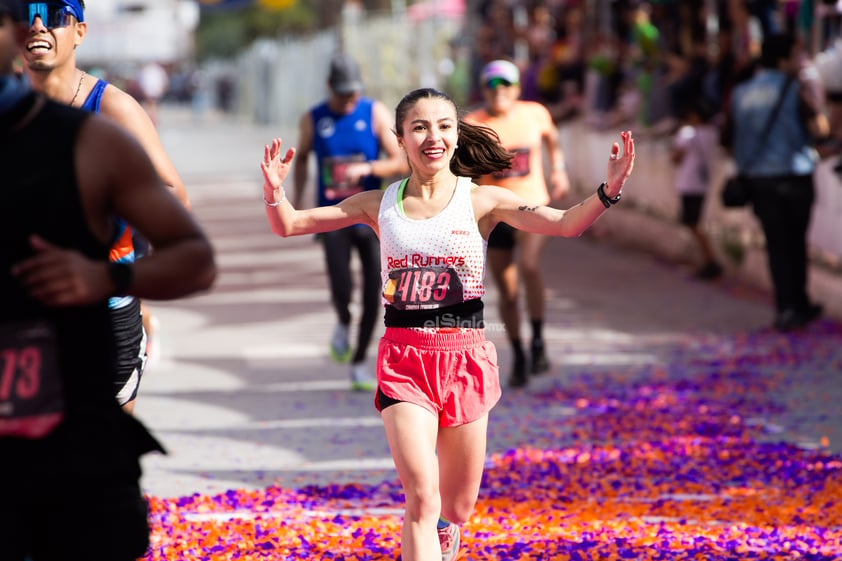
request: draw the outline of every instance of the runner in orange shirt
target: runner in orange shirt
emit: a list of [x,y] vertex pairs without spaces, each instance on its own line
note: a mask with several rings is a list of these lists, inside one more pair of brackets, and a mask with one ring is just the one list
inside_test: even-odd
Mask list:
[[[547,109],[539,103],[519,100],[521,91],[519,69],[510,61],[496,60],[483,67],[481,81],[485,105],[467,116],[467,121],[488,126],[498,133],[503,146],[515,155],[510,169],[481,177],[477,183],[498,185],[509,189],[530,204],[544,205],[562,198],[569,190],[569,179],[566,172],[564,155],[559,145],[558,132]],[[528,374],[538,374],[550,369],[542,333],[545,305],[545,293],[540,260],[547,239],[546,235],[517,231],[507,224],[499,223],[488,238],[488,262],[499,291],[499,310],[513,349],[513,364],[509,386],[522,387],[528,383]],[[529,365],[522,345],[518,304],[520,278],[525,286],[526,305],[532,329]],[[551,191],[548,187],[544,171],[544,151],[546,151],[552,172],[550,177]]]

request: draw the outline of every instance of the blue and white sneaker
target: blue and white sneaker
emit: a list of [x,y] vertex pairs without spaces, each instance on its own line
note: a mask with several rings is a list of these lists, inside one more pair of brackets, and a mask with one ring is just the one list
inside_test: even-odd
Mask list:
[[338,363],[344,364],[349,362],[352,353],[349,342],[349,327],[341,324],[337,324],[333,333],[330,344],[330,354],[333,360]]
[[375,390],[377,386],[377,381],[367,368],[364,362],[352,364],[350,370],[351,386],[353,391],[361,391],[370,392]]

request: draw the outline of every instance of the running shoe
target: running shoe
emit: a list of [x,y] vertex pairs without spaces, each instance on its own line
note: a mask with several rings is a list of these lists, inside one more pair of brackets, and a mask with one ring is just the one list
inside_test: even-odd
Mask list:
[[510,388],[520,388],[525,387],[528,383],[526,368],[526,360],[523,352],[515,353],[513,360],[512,372],[508,384]]
[[377,384],[376,377],[372,376],[366,367],[365,363],[357,363],[351,365],[350,373],[352,390],[357,391],[375,391]]
[[530,370],[531,374],[540,374],[546,372],[550,369],[550,363],[546,355],[545,346],[542,339],[532,340],[531,349],[531,368]]
[[335,362],[343,364],[349,362],[352,353],[349,342],[349,329],[347,325],[337,324],[333,333],[330,344],[330,353],[331,357]]
[[450,523],[447,527],[437,529],[442,552],[442,561],[455,561],[458,557],[460,546],[460,532],[459,528],[456,524]]

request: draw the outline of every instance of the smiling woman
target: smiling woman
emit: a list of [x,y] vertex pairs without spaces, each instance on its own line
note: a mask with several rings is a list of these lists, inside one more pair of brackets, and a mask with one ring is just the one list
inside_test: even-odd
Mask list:
[[[331,231],[357,224],[369,225],[380,237],[381,284],[386,330],[378,347],[376,407],[380,412],[393,458],[403,487],[406,503],[401,538],[401,554],[404,561],[441,558],[449,561],[459,556],[461,527],[473,513],[483,472],[488,414],[501,396],[496,349],[485,337],[483,307],[486,239],[500,221],[531,233],[577,237],[607,210],[596,193],[568,211],[528,203],[509,190],[492,185],[477,186],[470,178],[510,169],[513,158],[492,129],[461,120],[455,102],[443,92],[427,88],[409,92],[395,108],[395,128],[398,143],[410,167],[410,177],[393,183],[385,190],[363,191],[333,205],[304,210],[293,209],[283,186],[295,156],[294,147],[282,153],[280,138],[265,147],[263,162],[265,212],[273,232],[283,237]],[[606,180],[600,188],[603,195],[616,200],[634,165],[634,142],[630,132],[621,133],[623,148],[615,142],[607,155]]]

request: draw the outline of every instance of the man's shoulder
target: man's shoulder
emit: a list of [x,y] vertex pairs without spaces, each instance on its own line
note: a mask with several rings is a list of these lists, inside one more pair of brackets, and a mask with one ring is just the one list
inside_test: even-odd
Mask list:
[[470,110],[465,116],[464,119],[469,122],[475,122],[482,123],[487,121],[491,118],[489,114],[484,107],[481,107]]
[[312,115],[318,112],[326,110],[328,107],[328,99],[324,99],[309,107],[307,111],[303,115]]
[[549,118],[550,114],[546,106],[540,102],[528,100],[519,100],[515,106],[515,110],[520,111],[533,117],[545,117]]
[[100,108],[100,113],[109,117],[121,123],[125,123],[138,115],[142,112],[145,115],[144,109],[132,95],[111,83],[107,83],[103,92]]

